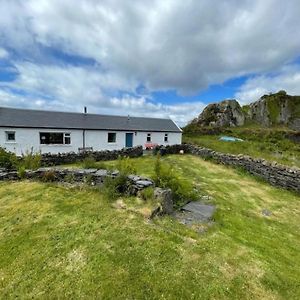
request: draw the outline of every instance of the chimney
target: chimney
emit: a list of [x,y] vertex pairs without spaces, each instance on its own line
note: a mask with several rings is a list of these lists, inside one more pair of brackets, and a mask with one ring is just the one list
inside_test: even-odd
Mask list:
[[127,120],[128,121],[130,121],[130,115],[128,115]]
[[88,107],[84,106],[84,114],[87,114],[87,108]]

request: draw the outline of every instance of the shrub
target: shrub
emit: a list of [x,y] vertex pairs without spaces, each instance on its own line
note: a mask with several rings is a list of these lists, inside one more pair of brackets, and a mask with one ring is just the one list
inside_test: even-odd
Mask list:
[[123,174],[121,174],[115,177],[106,177],[104,182],[103,191],[103,192],[107,199],[112,200],[113,200],[117,199],[120,195],[126,191],[127,185],[127,176]]
[[20,166],[19,166],[17,171],[18,175],[18,176],[20,179],[24,179],[26,176],[26,168],[22,165]]
[[41,165],[41,154],[39,153],[34,153],[33,149],[30,150],[32,151],[27,151],[26,150],[25,155],[22,156],[21,165],[26,169],[34,170],[38,169]]
[[153,187],[148,187],[144,189],[140,192],[140,196],[143,200],[148,201],[153,200],[154,198],[154,191]]
[[95,160],[92,156],[89,156],[85,158],[82,163],[83,168],[88,169],[93,168],[97,168],[97,164]]
[[196,200],[197,194],[194,189],[190,182],[181,178],[177,175],[175,170],[170,166],[162,162],[160,156],[158,154],[155,162],[154,171],[155,175],[154,175],[153,179],[156,185],[163,188],[169,188],[172,190],[174,201],[175,206],[180,206],[184,204],[188,200]]
[[17,162],[18,160],[15,154],[11,152],[7,151],[3,148],[0,147],[0,166],[1,168],[10,169],[15,169],[17,166]]
[[127,176],[131,174],[135,174],[136,172],[136,170],[133,164],[132,165],[132,160],[128,157],[120,157],[119,155],[117,162],[116,167],[120,174]]
[[50,171],[46,171],[42,176],[41,180],[44,182],[51,182],[55,181],[56,177],[56,175],[54,171],[52,170],[48,170]]

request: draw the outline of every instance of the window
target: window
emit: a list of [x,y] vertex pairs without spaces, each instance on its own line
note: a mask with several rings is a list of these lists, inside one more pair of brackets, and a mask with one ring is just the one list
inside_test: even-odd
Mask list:
[[47,144],[45,145],[53,144],[64,144],[68,145],[71,144],[71,134],[69,133],[51,132],[40,132],[40,144]]
[[6,134],[6,141],[9,142],[15,142],[15,132],[13,131],[7,131],[5,132]]
[[108,135],[108,143],[115,143],[116,141],[116,133],[109,132]]
[[164,142],[168,142],[168,135],[167,132],[164,136]]
[[151,142],[151,133],[148,133],[147,136],[147,142]]

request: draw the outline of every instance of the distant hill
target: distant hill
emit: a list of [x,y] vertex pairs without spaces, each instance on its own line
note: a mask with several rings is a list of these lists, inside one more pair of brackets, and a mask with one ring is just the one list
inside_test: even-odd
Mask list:
[[214,128],[219,127],[233,127],[253,124],[257,124],[264,127],[281,126],[285,126],[298,131],[300,130],[300,96],[290,96],[284,91],[280,91],[276,93],[262,96],[259,100],[248,105],[242,106],[235,99],[222,101],[218,103],[209,104],[198,117],[191,121],[191,123],[185,128],[192,127],[210,127]]

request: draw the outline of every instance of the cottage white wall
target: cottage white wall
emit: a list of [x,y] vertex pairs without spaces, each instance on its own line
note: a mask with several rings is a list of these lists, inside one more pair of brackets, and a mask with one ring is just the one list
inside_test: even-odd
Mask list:
[[[53,153],[76,152],[78,151],[78,147],[82,147],[82,130],[76,130],[56,129],[58,130],[50,129],[42,129],[12,128],[0,128],[0,146],[5,148],[9,151],[13,152],[18,155],[21,155],[27,151],[31,151],[31,148],[34,152],[49,153],[47,152]],[[39,132],[58,132],[71,133],[71,145],[41,145]],[[6,131],[15,131],[15,142],[6,142]]]
[[[83,130],[49,129],[39,129],[11,128],[0,128],[0,146],[6,148],[6,149],[19,155],[33,149],[34,152],[49,153],[47,152],[53,153],[78,152],[78,148],[83,146]],[[121,149],[125,147],[126,132],[131,132],[129,131],[111,131],[89,130],[85,130],[85,147],[92,147],[94,151],[103,150],[112,150]],[[181,144],[182,133],[162,132],[133,132],[133,146],[145,145],[147,142],[147,134],[151,133],[151,143],[155,143],[161,145],[166,145]],[[71,134],[71,145],[40,145],[40,139],[39,132],[62,132]],[[15,131],[16,142],[7,142],[5,131]],[[116,143],[108,143],[107,139],[108,132],[116,132]],[[168,133],[168,142],[164,142],[165,133]]]

